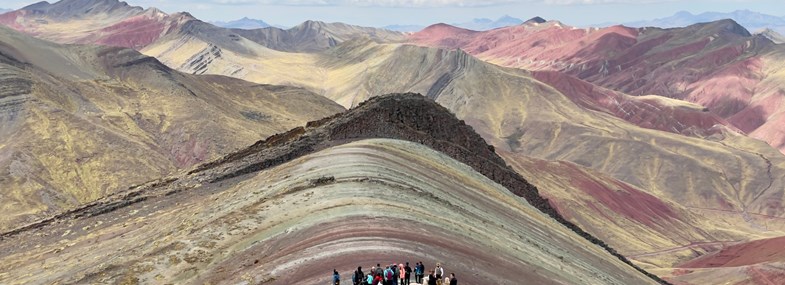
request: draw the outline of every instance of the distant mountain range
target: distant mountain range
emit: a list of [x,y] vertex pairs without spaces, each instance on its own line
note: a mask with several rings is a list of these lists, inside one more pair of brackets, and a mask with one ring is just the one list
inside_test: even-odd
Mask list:
[[520,19],[505,15],[496,20],[492,20],[487,18],[476,18],[469,22],[454,24],[454,26],[460,27],[466,29],[481,31],[489,30],[504,27],[518,25],[522,24],[524,21]]
[[416,32],[421,30],[425,28],[425,26],[419,25],[387,25],[389,26],[385,26],[381,27],[381,28],[394,31],[405,32]]
[[[503,27],[519,25],[525,22],[520,19],[505,15],[496,20],[494,20],[487,18],[476,18],[471,21],[462,23],[454,23],[450,25],[476,31],[485,31]],[[382,28],[395,31],[406,32],[416,32],[425,28],[425,26],[417,25],[390,25],[382,27]]]
[[243,17],[243,18],[236,20],[225,22],[220,21],[210,22],[212,24],[221,27],[233,29],[257,29],[271,27],[280,27],[276,25],[271,25],[262,20],[256,19],[252,19],[247,17]]
[[[61,43],[74,44],[97,44],[142,50],[154,43],[168,42],[172,39],[180,40],[182,35],[188,35],[191,40],[208,46],[207,51],[215,45],[245,54],[251,54],[241,37],[262,45],[268,48],[292,52],[311,52],[322,51],[348,40],[367,37],[378,42],[400,42],[406,38],[403,33],[374,28],[362,27],[340,23],[327,23],[315,21],[308,21],[290,29],[271,27],[251,29],[225,28],[201,21],[186,12],[167,14],[155,8],[146,9],[115,0],[64,0],[56,3],[40,2],[0,16],[0,24],[27,33],[35,33],[37,37]],[[73,24],[85,27],[78,32],[56,28]],[[245,18],[235,22],[262,21]],[[198,70],[188,70],[193,73]]]
[[757,32],[768,28],[781,34],[785,32],[785,17],[775,16],[747,10],[739,10],[728,13],[712,12],[707,12],[695,15],[689,12],[683,11],[677,13],[669,17],[655,19],[651,20],[623,23],[623,25],[633,27],[659,27],[664,28],[683,27],[698,23],[712,22],[723,19],[732,19],[752,32]]

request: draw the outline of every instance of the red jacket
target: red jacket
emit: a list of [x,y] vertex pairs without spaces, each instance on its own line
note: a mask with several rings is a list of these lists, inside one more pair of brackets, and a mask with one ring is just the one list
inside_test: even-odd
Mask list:
[[381,276],[377,275],[376,275],[373,280],[373,284],[371,285],[376,285],[380,283],[378,282],[383,282],[383,280]]

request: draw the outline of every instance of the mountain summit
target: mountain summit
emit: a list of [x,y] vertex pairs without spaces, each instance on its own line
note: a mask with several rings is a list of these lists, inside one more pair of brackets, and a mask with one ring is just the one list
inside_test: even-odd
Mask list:
[[23,11],[28,11],[36,15],[45,16],[55,19],[69,19],[87,17],[94,15],[109,15],[119,17],[128,16],[142,12],[144,9],[137,6],[131,6],[127,3],[116,0],[62,0],[52,4],[45,1],[36,3],[19,9]]
[[[56,280],[77,283],[115,283],[127,279],[139,282],[177,282],[238,283],[251,280],[256,284],[324,284],[330,276],[313,273],[336,269],[347,275],[359,264],[370,264],[384,260],[422,260],[432,265],[439,261],[456,272],[476,272],[459,276],[468,284],[516,284],[522,278],[540,284],[668,284],[635,266],[600,241],[559,216],[537,189],[511,169],[477,133],[445,108],[419,94],[392,94],[375,97],[348,111],[270,137],[251,146],[177,176],[142,185],[14,231],[0,234],[0,269],[10,273],[1,277],[24,282]],[[33,267],[41,268],[42,253],[54,250],[59,253],[45,259],[58,265],[28,274]],[[83,262],[65,262],[73,258]],[[308,256],[299,262],[288,262]]]
[[524,22],[524,24],[540,24],[545,23],[548,21],[543,18],[538,16],[536,16]]
[[459,23],[452,24],[455,26],[460,27],[466,29],[480,31],[490,30],[503,27],[512,26],[518,25],[523,23],[522,19],[515,18],[508,15],[505,15],[495,20],[484,18],[476,18],[469,22]]
[[771,29],[780,33],[785,33],[785,17],[775,16],[747,10],[737,10],[729,13],[709,12],[695,14],[685,11],[678,12],[672,16],[650,20],[630,22],[624,23],[624,25],[634,27],[657,27],[664,28],[685,27],[693,24],[711,22],[726,19],[731,19],[737,22],[748,30],[753,31],[757,31],[767,29]]
[[272,26],[262,20],[255,19],[251,19],[247,17],[243,17],[243,18],[236,20],[225,22],[218,21],[216,22],[211,22],[211,24],[221,27],[232,29],[257,29],[270,27]]

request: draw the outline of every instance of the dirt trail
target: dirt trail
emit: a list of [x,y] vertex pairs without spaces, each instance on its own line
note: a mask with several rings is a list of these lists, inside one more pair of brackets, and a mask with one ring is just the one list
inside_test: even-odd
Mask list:
[[644,257],[655,256],[684,250],[696,247],[720,245],[725,246],[729,244],[734,244],[739,243],[744,241],[739,240],[737,241],[727,241],[705,242],[696,242],[686,245],[678,247],[666,249],[658,251],[640,254],[630,255],[626,257],[634,259]]

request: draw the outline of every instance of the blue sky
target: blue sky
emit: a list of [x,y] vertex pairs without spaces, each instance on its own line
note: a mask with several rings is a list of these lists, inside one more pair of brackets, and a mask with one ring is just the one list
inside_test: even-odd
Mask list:
[[[342,22],[366,26],[381,26],[393,24],[406,24],[427,25],[440,22],[450,23],[465,22],[474,18],[497,18],[503,15],[508,15],[526,20],[537,15],[550,20],[559,20],[567,24],[578,26],[610,22],[625,22],[665,17],[683,10],[695,13],[710,11],[723,12],[745,9],[785,17],[785,3],[781,0],[578,0],[315,0],[124,0],[132,5],[147,7],[156,7],[168,13],[186,11],[201,19],[210,21],[238,19],[245,16],[260,19],[272,24],[293,26],[307,20],[318,20],[330,22]],[[37,1],[3,0],[0,4],[0,8],[19,8]]]

